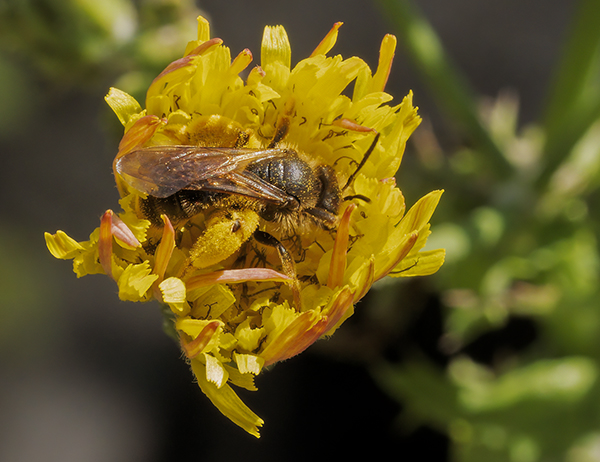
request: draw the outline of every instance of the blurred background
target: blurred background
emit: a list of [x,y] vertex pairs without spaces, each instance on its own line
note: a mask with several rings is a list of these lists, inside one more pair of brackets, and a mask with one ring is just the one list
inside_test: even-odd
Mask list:
[[[470,462],[600,461],[600,307],[598,250],[600,155],[600,0],[561,1],[531,0],[376,0],[317,1],[117,0],[0,0],[0,460],[4,462],[55,461],[169,461],[179,459],[209,461],[289,461],[357,457]],[[223,39],[234,55],[248,47],[259,64],[263,26],[284,24],[291,40],[293,64],[309,54],[336,21],[344,21],[334,53],[359,56],[376,68],[380,41],[386,32],[398,35],[399,47],[387,90],[398,102],[411,88],[424,121],[408,145],[397,181],[410,205],[432,189],[446,189],[432,222],[431,248],[446,247],[448,261],[435,277],[383,282],[356,306],[356,314],[331,338],[258,377],[259,391],[241,396],[266,422],[258,441],[222,417],[198,389],[175,344],[163,334],[158,304],[120,303],[114,283],[103,275],[76,279],[70,263],[54,260],[45,247],[43,232],[61,229],[78,240],[86,240],[107,208],[119,208],[111,165],[123,129],[102,98],[112,85],[143,99],[148,83],[196,37],[196,15],[209,18],[213,35]]]

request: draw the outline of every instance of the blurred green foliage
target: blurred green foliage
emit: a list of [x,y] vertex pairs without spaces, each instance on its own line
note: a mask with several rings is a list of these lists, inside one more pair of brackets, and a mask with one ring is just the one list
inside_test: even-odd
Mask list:
[[114,84],[143,101],[147,87],[154,77],[164,69],[165,64],[179,58],[189,39],[196,36],[197,25],[196,18],[199,12],[192,2],[173,0],[147,0],[143,2],[128,0],[17,0],[0,0],[0,99],[3,103],[3,109],[0,113],[0,135],[4,129],[8,133],[31,115],[35,98],[27,97],[35,86],[29,83],[33,74],[44,84],[60,90],[76,87],[83,89],[105,88]]
[[[417,133],[416,146],[421,162],[419,180],[447,189],[437,219],[445,224],[432,228],[431,247],[447,247],[447,263],[433,279],[444,304],[444,333],[438,345],[450,360],[443,367],[419,356],[399,365],[386,363],[373,368],[373,374],[384,389],[404,406],[403,423],[414,426],[417,421],[437,428],[451,437],[453,460],[467,462],[494,461],[534,462],[551,461],[587,462],[600,460],[600,385],[598,378],[600,359],[600,262],[598,253],[600,157],[600,13],[599,0],[580,0],[540,121],[525,127],[518,126],[518,103],[515,95],[503,94],[490,103],[477,96],[449,58],[435,32],[411,2],[403,0],[379,0],[381,8],[389,17],[446,116],[456,122],[466,143],[443,155],[431,130]],[[498,351],[492,360],[483,364],[467,354],[465,347],[491,332],[501,330],[511,318],[527,318],[535,323],[536,337],[523,351]]]

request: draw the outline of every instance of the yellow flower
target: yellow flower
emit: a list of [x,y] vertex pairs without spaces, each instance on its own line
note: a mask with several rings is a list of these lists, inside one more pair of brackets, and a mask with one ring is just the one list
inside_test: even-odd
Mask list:
[[[230,385],[255,390],[254,378],[263,368],[298,354],[321,337],[331,335],[353,312],[354,304],[365,295],[374,282],[387,275],[406,277],[433,274],[443,264],[444,250],[422,251],[429,232],[429,223],[442,191],[431,192],[406,211],[403,197],[393,178],[400,164],[407,139],[420,123],[410,92],[399,105],[389,106],[392,97],[384,92],[397,40],[388,34],[382,42],[379,65],[374,75],[362,59],[327,55],[335,43],[341,22],[336,24],[310,56],[291,67],[291,47],[283,27],[266,27],[261,50],[261,65],[250,69],[245,82],[238,76],[253,60],[249,49],[232,58],[220,39],[210,38],[208,21],[199,17],[198,41],[190,42],[182,58],[170,64],[150,85],[144,109],[128,94],[112,88],[105,98],[126,129],[113,165],[124,211],[117,216],[109,210],[87,242],[78,243],[61,231],[46,237],[48,248],[56,258],[73,259],[76,275],[106,273],[118,283],[120,299],[139,301],[156,299],[169,306],[177,337],[201,389],[224,415],[256,437],[263,421],[242,402]],[[170,160],[185,151],[185,146],[225,148],[211,162],[218,163],[234,149],[249,157],[244,169],[266,153],[298,152],[304,166],[319,177],[317,205],[305,205],[277,220],[277,209],[251,195],[225,194],[242,176],[255,187],[254,173],[221,173],[221,177],[198,177],[206,161],[178,171],[176,182],[172,171],[183,166]],[[170,213],[163,197],[175,193],[182,208],[192,207],[193,213]],[[164,184],[157,180],[156,171],[170,178]],[[268,193],[279,194],[282,187],[274,183]],[[202,192],[183,193],[195,188]]]

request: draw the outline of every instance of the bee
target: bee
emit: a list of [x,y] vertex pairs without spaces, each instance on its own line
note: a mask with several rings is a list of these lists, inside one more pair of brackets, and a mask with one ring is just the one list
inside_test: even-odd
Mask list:
[[138,201],[138,212],[156,226],[162,225],[161,214],[166,215],[173,223],[182,223],[205,211],[209,212],[205,234],[198,239],[190,251],[190,264],[197,268],[204,268],[220,262],[232,255],[250,238],[277,250],[285,273],[297,281],[293,259],[284,245],[272,235],[259,229],[260,220],[281,225],[283,236],[290,236],[317,226],[327,230],[336,229],[340,205],[344,199],[342,192],[350,183],[375,147],[379,134],[365,154],[363,160],[342,189],[336,172],[330,165],[310,162],[304,154],[294,149],[275,146],[283,133],[262,150],[242,147],[216,147],[181,145],[169,145],[144,147],[125,154],[115,161],[115,171],[128,186],[144,194]]
[[248,208],[253,210],[264,220],[282,224],[289,236],[308,219],[328,229],[335,227],[341,199],[341,193],[336,174],[332,167],[320,163],[313,167],[294,150],[277,148],[263,149],[168,145],[147,147],[135,150],[117,159],[116,170],[122,179],[134,189],[147,195],[140,204],[140,212],[154,224],[161,224],[160,215],[165,214],[174,222],[184,221],[209,208]]

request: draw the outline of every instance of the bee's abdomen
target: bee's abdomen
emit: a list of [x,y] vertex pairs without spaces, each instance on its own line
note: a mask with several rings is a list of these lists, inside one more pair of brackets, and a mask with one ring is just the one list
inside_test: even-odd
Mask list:
[[[288,157],[280,158],[254,163],[247,168],[263,179],[284,192],[297,201],[296,206],[304,207],[309,206],[314,206],[318,200],[322,186],[320,179],[317,178],[310,165],[295,155],[291,155]],[[291,203],[289,207],[294,207]]]
[[192,217],[208,207],[213,206],[223,199],[227,195],[222,193],[190,190],[183,190],[165,198],[159,198],[151,196],[140,200],[139,206],[141,214],[153,224],[158,225],[162,225],[161,214],[167,215],[172,222],[177,222],[184,221]]

